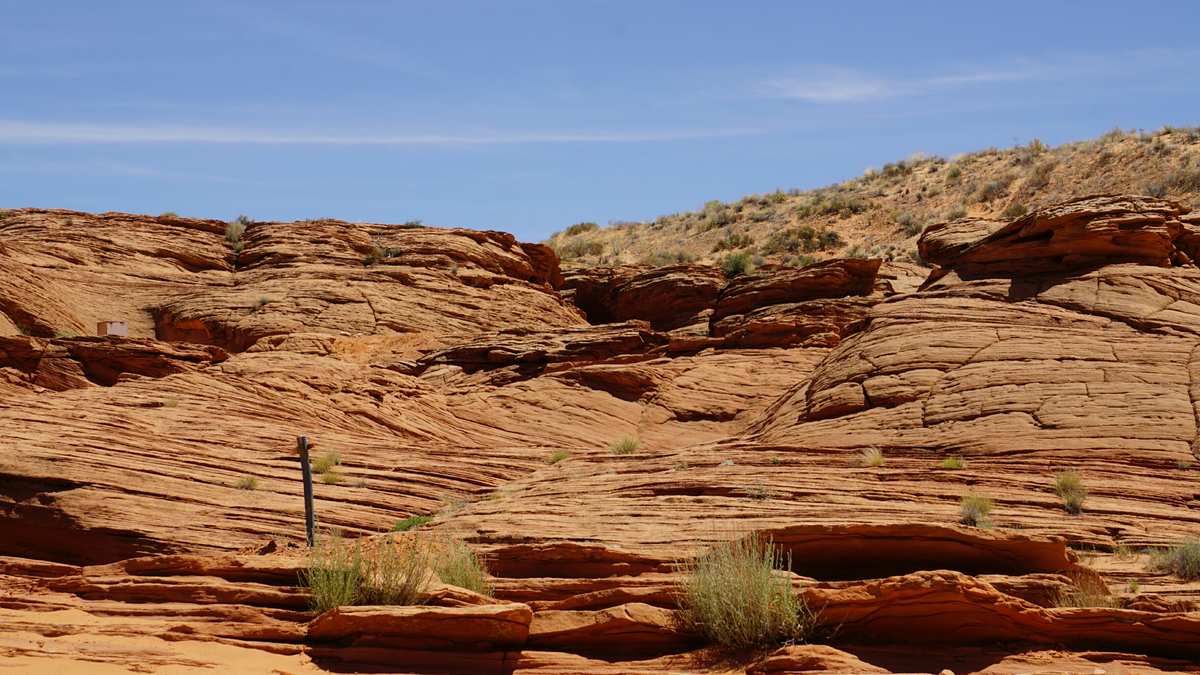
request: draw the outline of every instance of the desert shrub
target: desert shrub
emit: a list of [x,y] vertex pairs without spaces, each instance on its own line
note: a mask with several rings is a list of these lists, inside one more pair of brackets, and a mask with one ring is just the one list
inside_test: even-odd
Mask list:
[[400,532],[407,531],[411,529],[418,528],[432,520],[432,516],[422,515],[414,515],[398,521],[392,527],[392,532]]
[[678,264],[689,263],[694,261],[695,257],[681,250],[671,252],[665,251],[657,251],[643,258],[641,263],[657,267]]
[[716,242],[712,249],[713,253],[728,250],[733,250],[750,246],[753,244],[753,238],[747,234],[738,234],[727,232],[724,237]]
[[1166,197],[1168,190],[1164,183],[1157,181],[1145,183],[1142,189],[1143,193],[1149,196],[1160,198]]
[[946,173],[946,178],[948,182],[952,182],[956,181],[960,179],[962,174],[960,166],[954,165],[949,168]]
[[640,445],[640,441],[635,437],[629,436],[625,436],[612,442],[609,446],[609,450],[615,454],[621,455],[630,454],[637,450]]
[[913,236],[918,234],[923,230],[924,226],[922,222],[912,213],[908,211],[903,211],[896,218],[896,222],[907,236]]
[[1200,191],[1200,167],[1181,167],[1165,175],[1164,181],[1169,189],[1175,192],[1193,192]]
[[270,299],[264,296],[259,298],[258,299],[255,304],[255,311],[260,310],[266,306],[271,302]]
[[810,253],[834,247],[843,243],[840,237],[835,231],[824,228],[817,229],[810,226],[774,231],[760,249],[763,254],[769,255],[787,252],[795,253],[799,252]]
[[960,502],[960,523],[981,528],[990,526],[990,514],[993,509],[993,503],[990,498],[974,495],[963,496]]
[[964,459],[961,457],[950,457],[943,460],[940,464],[940,468],[950,470],[960,470],[964,468],[966,464]]
[[582,222],[571,225],[565,229],[564,234],[569,237],[596,230],[599,228],[598,224],[594,222]]
[[1079,474],[1074,471],[1063,471],[1055,474],[1055,492],[1063,499],[1064,507],[1069,514],[1081,514],[1088,492]]
[[171,211],[165,211],[158,216],[161,218],[178,218],[179,216],[177,212]]
[[430,581],[429,572],[430,555],[426,546],[422,541],[415,539],[396,541],[386,538],[362,555],[363,565],[363,579],[354,603],[365,605],[412,605],[421,604],[423,595]]
[[251,222],[249,218],[244,215],[239,215],[235,220],[228,222],[225,231],[225,239],[229,244],[234,245],[241,243],[243,235],[247,227]]
[[1170,573],[1185,580],[1195,580],[1200,579],[1200,539],[1192,539],[1170,548],[1152,552],[1149,563],[1150,569],[1162,573]]
[[452,538],[435,547],[435,551],[431,557],[431,565],[435,573],[442,582],[470,590],[481,594],[490,596],[492,592],[485,565],[473,550],[463,540]]
[[599,240],[582,239],[573,239],[567,242],[560,247],[559,252],[560,257],[567,260],[576,259],[587,256],[599,256],[603,251],[603,245]]
[[960,206],[953,209],[947,213],[946,218],[948,220],[955,220],[966,217],[967,213],[966,209],[964,207]]
[[1001,213],[1001,217],[1007,219],[1015,219],[1025,215],[1028,211],[1027,207],[1019,203],[1015,202],[1008,205]]
[[388,537],[366,546],[359,542],[348,544],[334,535],[322,537],[311,551],[307,566],[301,573],[301,583],[310,589],[310,607],[319,612],[347,605],[419,605],[429,583],[432,558],[427,542],[414,538],[396,541]]
[[770,540],[765,540],[756,533],[737,540],[717,545],[699,557],[677,565],[683,577],[680,602],[683,622],[712,642],[734,650],[765,646],[793,640],[803,641],[810,635],[816,623],[816,615],[793,591],[790,577],[779,572],[790,568],[790,556],[783,555]]
[[332,468],[341,464],[340,454],[335,451],[326,453],[312,463],[312,470],[316,473],[323,474],[331,470]]
[[743,252],[732,253],[723,257],[720,262],[720,267],[726,278],[732,278],[746,274],[749,270],[751,262],[751,258],[748,252],[742,251]]
[[901,161],[893,163],[888,163],[883,166],[881,173],[885,178],[892,178],[904,176],[913,173],[912,163],[905,161]]
[[986,182],[975,194],[975,199],[979,202],[988,202],[998,198],[1007,193],[1009,187],[1014,179],[1012,175],[1006,175],[998,179]]
[[238,479],[236,486],[239,489],[249,491],[256,490],[258,483],[256,477],[250,476],[245,476]]
[[1049,178],[1053,171],[1057,167],[1057,162],[1053,160],[1046,160],[1034,166],[1026,183],[1026,188],[1030,190],[1037,190],[1046,186],[1049,182]]
[[882,451],[874,447],[863,449],[860,454],[860,464],[865,467],[880,467],[884,465],[886,460]]
[[324,484],[331,485],[336,485],[342,483],[342,477],[340,473],[331,469],[321,473],[321,479]]
[[558,463],[568,458],[569,457],[569,453],[563,450],[557,450],[552,453],[548,459],[546,463],[553,465]]

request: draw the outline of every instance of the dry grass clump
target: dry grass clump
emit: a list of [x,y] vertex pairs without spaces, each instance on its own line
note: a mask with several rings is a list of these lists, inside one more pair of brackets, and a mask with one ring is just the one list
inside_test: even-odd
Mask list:
[[609,444],[609,450],[615,454],[621,455],[630,454],[637,450],[640,445],[640,441],[635,437],[629,436],[625,436]]
[[239,478],[236,484],[236,487],[241,490],[252,491],[256,490],[258,485],[257,478],[253,476],[244,476]]
[[1149,565],[1152,570],[1162,573],[1171,573],[1185,580],[1193,580],[1200,579],[1200,539],[1191,539],[1183,542],[1179,545],[1162,550],[1152,552]]
[[1055,598],[1054,607],[1061,608],[1084,607],[1097,607],[1120,608],[1121,604],[1119,597],[1113,595],[1103,582],[1085,577],[1077,578],[1075,589],[1068,592],[1061,593]]
[[880,449],[872,447],[861,450],[860,456],[860,462],[863,467],[882,467],[886,461],[885,457]]
[[491,590],[485,566],[471,548],[460,539],[411,536],[400,538],[387,537],[373,542],[345,542],[336,534],[322,538],[311,551],[307,567],[301,573],[301,583],[311,589],[310,607],[318,612],[349,605],[415,605],[423,603],[425,594],[435,575],[445,583],[489,595]]
[[462,539],[452,538],[440,543],[430,561],[435,573],[442,582],[489,596],[493,594],[485,565],[475,552]]
[[570,457],[569,452],[562,450],[556,450],[548,457],[547,463],[553,465],[558,463]]
[[398,542],[388,538],[368,547],[357,541],[350,545],[333,535],[321,539],[311,551],[308,565],[301,575],[301,583],[309,587],[311,594],[310,605],[314,611],[323,612],[340,606],[353,605],[407,605],[418,604],[429,582],[428,552],[411,540]]
[[983,528],[990,527],[990,515],[994,505],[990,498],[976,495],[965,495],[960,502],[960,522],[966,525]]
[[1064,507],[1068,513],[1076,515],[1082,512],[1088,492],[1079,474],[1074,471],[1063,471],[1055,474],[1055,492],[1063,499]]
[[337,466],[341,464],[340,454],[336,452],[330,452],[325,454],[312,463],[312,469],[314,473],[320,474],[324,474]]
[[790,577],[779,572],[790,568],[790,558],[777,550],[772,542],[755,533],[740,539],[717,545],[699,557],[677,565],[684,577],[681,596],[682,618],[687,625],[701,633],[711,642],[733,649],[743,649],[776,644],[791,640],[802,641],[812,634],[818,616],[793,591]]

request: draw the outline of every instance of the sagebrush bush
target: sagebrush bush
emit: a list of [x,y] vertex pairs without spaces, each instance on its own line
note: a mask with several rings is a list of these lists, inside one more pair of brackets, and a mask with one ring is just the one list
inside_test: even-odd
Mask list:
[[990,514],[993,509],[993,503],[990,498],[974,495],[963,496],[960,502],[960,522],[967,525],[984,528],[990,526]]
[[1014,202],[1010,204],[1002,211],[1001,216],[1003,218],[1011,220],[1019,218],[1027,213],[1028,209],[1022,204]]
[[786,572],[790,567],[790,556],[785,556],[768,540],[756,533],[740,539],[715,546],[703,555],[677,565],[683,576],[680,601],[682,621],[714,643],[733,649],[745,649],[808,639],[816,623],[816,615],[793,590],[791,580]]
[[1170,548],[1152,552],[1149,565],[1154,571],[1173,574],[1185,580],[1195,580],[1200,579],[1200,539],[1192,539]]
[[600,227],[596,222],[580,222],[572,225],[566,228],[563,234],[568,237],[596,230]]
[[1082,512],[1084,503],[1087,497],[1088,492],[1082,481],[1081,477],[1076,471],[1063,471],[1055,474],[1055,492],[1063,499],[1064,507],[1069,514],[1078,514]]
[[720,262],[720,267],[726,278],[732,278],[744,275],[749,271],[751,263],[751,258],[749,252],[741,251],[743,252],[732,253],[723,257]]

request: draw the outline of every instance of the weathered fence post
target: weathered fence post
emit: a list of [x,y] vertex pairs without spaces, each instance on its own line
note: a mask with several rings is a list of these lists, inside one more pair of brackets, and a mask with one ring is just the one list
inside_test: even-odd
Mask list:
[[305,518],[307,545],[311,548],[314,544],[315,516],[314,512],[312,475],[309,457],[309,445],[307,437],[297,437],[297,442],[302,472],[305,509]]

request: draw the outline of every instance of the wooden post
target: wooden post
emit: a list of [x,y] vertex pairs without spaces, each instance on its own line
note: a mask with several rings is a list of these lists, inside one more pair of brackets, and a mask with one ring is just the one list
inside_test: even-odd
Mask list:
[[307,437],[297,437],[297,443],[300,459],[302,473],[305,509],[305,518],[307,545],[311,548],[314,544],[315,517],[313,499],[313,488],[311,467],[309,459],[309,445]]

